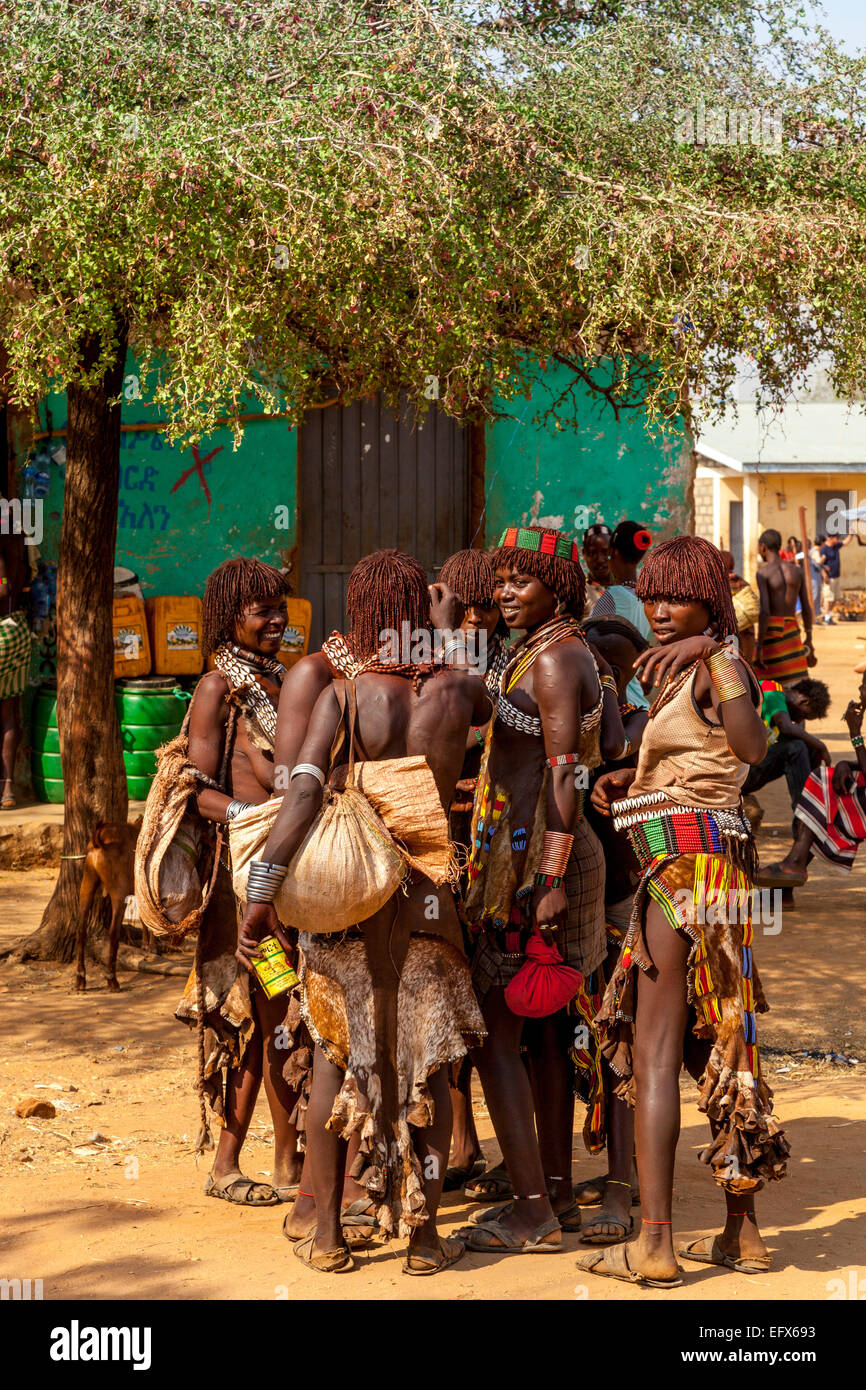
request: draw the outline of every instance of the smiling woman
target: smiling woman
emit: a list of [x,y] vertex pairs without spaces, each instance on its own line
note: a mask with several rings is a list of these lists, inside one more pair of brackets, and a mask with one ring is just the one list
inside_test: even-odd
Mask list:
[[[289,1120],[299,1097],[284,1079],[293,1066],[293,1031],[298,1025],[296,1005],[285,992],[271,999],[234,960],[238,934],[238,914],[227,847],[214,831],[250,806],[266,803],[273,785],[277,703],[285,669],[276,658],[287,620],[288,579],[280,571],[253,558],[241,557],[224,562],[208,577],[202,608],[203,647],[216,666],[201,678],[190,707],[188,758],[200,785],[195,802],[205,838],[219,858],[214,889],[200,929],[196,963],[175,1016],[197,1029],[199,1049],[199,1089],[223,1127],[205,1194],[241,1205],[272,1205],[287,1198],[299,1175],[296,1130]],[[275,1129],[274,1184],[255,1182],[241,1174],[239,1159],[263,1078]],[[302,1072],[292,1072],[297,1085]],[[208,1121],[203,1109],[203,1135]]]
[[[496,713],[487,734],[473,810],[466,915],[476,939],[471,971],[490,1035],[476,1062],[516,1200],[494,1220],[466,1229],[469,1249],[550,1252],[561,1247],[561,1229],[574,1230],[579,1217],[571,1188],[573,1073],[570,1052],[575,1025],[569,1010],[591,1017],[592,976],[605,955],[602,851],[582,814],[583,773],[599,764],[602,715],[607,709],[596,662],[578,626],[586,594],[577,546],[562,533],[534,527],[510,527],[493,554],[495,581],[493,596],[509,628],[524,631],[501,675]],[[489,1200],[502,1185],[482,1175],[466,1192]],[[532,984],[547,974],[541,1009],[530,1000]],[[520,1048],[525,1044],[537,1090],[535,1106]],[[599,1108],[595,1096],[589,1110],[594,1144]],[[611,694],[620,744],[624,741],[614,689]]]

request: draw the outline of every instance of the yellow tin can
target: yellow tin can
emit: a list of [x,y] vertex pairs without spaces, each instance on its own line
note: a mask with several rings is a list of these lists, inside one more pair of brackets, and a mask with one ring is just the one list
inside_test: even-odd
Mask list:
[[273,998],[288,991],[298,983],[298,976],[290,963],[282,946],[274,935],[268,935],[259,944],[259,956],[253,960],[253,968],[268,998]]

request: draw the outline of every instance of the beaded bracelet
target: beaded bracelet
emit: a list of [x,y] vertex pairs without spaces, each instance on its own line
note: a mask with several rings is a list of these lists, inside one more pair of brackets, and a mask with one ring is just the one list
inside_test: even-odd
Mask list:
[[549,887],[558,888],[562,886],[563,880],[561,876],[536,872],[534,882],[536,887]]
[[485,734],[480,726],[473,726],[472,731],[478,744],[482,746],[485,742]]
[[573,764],[577,764],[580,760],[580,754],[576,753],[567,753],[553,756],[546,759],[547,766],[552,767],[563,766]]
[[851,736],[851,744],[854,749],[860,749],[864,744],[864,738],[860,734]]

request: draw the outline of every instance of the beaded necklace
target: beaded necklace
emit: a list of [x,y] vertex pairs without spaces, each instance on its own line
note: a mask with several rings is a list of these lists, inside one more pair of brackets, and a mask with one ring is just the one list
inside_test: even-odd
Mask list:
[[245,704],[247,711],[256,721],[273,748],[276,736],[277,711],[264,689],[256,677],[256,670],[270,675],[281,682],[286,670],[280,662],[229,644],[223,644],[213,653],[215,668],[227,678],[231,687],[246,692]]
[[[509,727],[534,737],[541,737],[543,732],[541,718],[521,711],[508,700],[507,696],[544,649],[567,637],[577,637],[588,651],[588,643],[576,619],[554,617],[538,628],[532,637],[519,646],[502,672],[496,717]],[[593,710],[584,718],[591,722],[597,712]],[[601,698],[597,707],[600,716]]]
[[649,718],[654,718],[680,691],[701,663],[702,658],[698,658],[675,677],[668,677],[659,694],[651,706],[649,712]]
[[376,655],[359,661],[353,656],[345,638],[335,630],[323,645],[322,651],[331,666],[349,679],[353,679],[359,675],[369,673],[398,676],[412,680],[414,692],[418,693],[422,679],[449,668],[440,662],[420,663],[401,663],[382,660]]
[[542,624],[530,638],[521,643],[512,656],[513,665],[506,685],[505,678],[509,668],[503,674],[502,683],[505,693],[510,692],[534,662],[542,650],[567,637],[577,637],[586,648],[588,644],[577,620],[573,617],[563,618],[554,617]]
[[272,676],[280,682],[283,677],[286,669],[278,659],[266,656],[235,644],[228,644],[230,652],[238,661]]

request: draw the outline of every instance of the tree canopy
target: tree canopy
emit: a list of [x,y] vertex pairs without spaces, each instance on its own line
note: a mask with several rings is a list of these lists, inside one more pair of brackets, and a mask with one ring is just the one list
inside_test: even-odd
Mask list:
[[[552,0],[527,5],[285,0],[0,0],[4,44],[0,65],[0,335],[8,348],[11,398],[26,403],[83,376],[82,344],[97,334],[104,348],[88,379],[106,369],[121,318],[141,361],[156,368],[173,438],[195,439],[263,393],[296,420],[326,392],[349,400],[380,389],[390,402],[404,386],[421,410],[436,396],[453,415],[482,418],[495,395],[524,389],[532,358],[568,363],[578,384],[588,372],[618,406],[645,399],[654,419],[673,418],[698,393],[708,409],[721,407],[742,353],[753,359],[763,401],[781,401],[817,354],[826,354],[834,386],[844,396],[861,397],[866,356],[866,194],[863,63],[798,25],[799,9],[783,0],[760,8],[743,0],[568,5]],[[576,396],[557,403],[560,420],[578,411]]]

